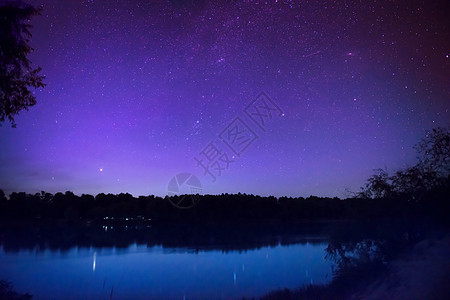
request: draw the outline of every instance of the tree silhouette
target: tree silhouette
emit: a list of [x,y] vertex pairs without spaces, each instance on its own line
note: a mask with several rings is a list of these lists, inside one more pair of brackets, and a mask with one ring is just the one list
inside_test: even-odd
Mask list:
[[391,177],[389,175],[385,170],[381,169],[377,169],[375,174],[367,180],[367,182],[361,193],[358,194],[358,197],[365,198],[382,198],[390,196],[392,191]]
[[450,130],[440,127],[438,127],[427,133],[427,134],[415,147],[419,155],[419,165],[424,171],[436,173],[437,176],[442,177],[446,177],[450,175]]
[[4,191],[1,189],[0,190],[0,205],[7,201],[7,199],[6,199]]
[[384,170],[378,169],[376,174],[372,175],[367,181],[361,192],[356,196],[362,198],[406,198],[409,200],[419,201],[424,199],[432,192],[444,193],[448,185],[450,178],[450,131],[444,128],[440,127],[428,132],[424,138],[414,147],[418,154],[418,162],[413,166],[396,172],[391,176]]
[[30,90],[31,87],[37,88],[46,86],[43,82],[44,76],[39,75],[41,68],[33,68],[30,61],[27,56],[33,50],[28,44],[32,35],[30,30],[33,26],[28,23],[32,17],[40,14],[42,8],[36,8],[31,5],[19,1],[9,2],[0,6],[0,123],[8,119],[14,128],[15,126],[14,117],[22,110],[28,110],[29,107],[36,104],[36,98]]

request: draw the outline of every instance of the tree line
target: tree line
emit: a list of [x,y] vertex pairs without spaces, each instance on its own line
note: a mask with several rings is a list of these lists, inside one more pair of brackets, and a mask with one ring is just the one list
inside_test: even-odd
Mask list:
[[[353,198],[343,199],[311,196],[307,198],[299,197],[265,197],[243,194],[199,195],[200,200],[194,208],[182,210],[175,207],[166,198],[151,196],[134,197],[129,194],[106,194],[102,193],[95,196],[85,194],[78,196],[69,191],[65,193],[57,193],[53,195],[49,193],[28,194],[21,192],[11,194],[9,201],[3,196],[0,200],[0,218],[5,219],[50,220],[63,220],[74,221],[79,220],[126,221],[150,220],[154,222],[181,222],[186,221],[199,223],[206,222],[211,222],[265,220],[305,220],[392,217],[406,216],[412,214],[430,212],[439,212],[445,206],[448,212],[447,201],[443,201],[441,193],[431,193],[428,201],[414,202],[403,199],[392,200],[385,198],[376,199],[364,198]],[[446,192],[448,196],[448,186]]]
[[7,200],[4,192],[0,190],[0,218],[5,219],[53,220],[109,220],[122,221],[126,218],[137,220],[146,220],[150,219],[154,222],[210,222],[268,220],[303,220],[398,217],[421,214],[436,214],[444,216],[449,213],[450,177],[450,161],[449,156],[450,135],[448,129],[438,128],[428,133],[417,145],[418,161],[416,165],[396,172],[390,175],[383,169],[368,179],[366,185],[352,197],[345,199],[311,196],[306,198],[300,197],[267,197],[245,194],[197,195],[199,203],[191,209],[178,209],[171,203],[178,203],[183,196],[162,197],[154,196],[143,196],[135,197],[128,193],[114,194],[101,193],[95,196],[86,194],[79,196],[71,192],[51,194],[44,192],[33,194],[12,192]]

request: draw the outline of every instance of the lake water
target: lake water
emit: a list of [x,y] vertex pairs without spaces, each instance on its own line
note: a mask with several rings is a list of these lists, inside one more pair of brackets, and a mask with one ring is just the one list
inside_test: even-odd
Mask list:
[[261,296],[271,291],[282,288],[297,288],[307,284],[323,284],[332,280],[331,262],[325,259],[326,240],[302,238],[301,242],[291,241],[248,249],[244,250],[197,249],[186,247],[172,247],[134,243],[124,247],[84,247],[74,246],[62,248],[37,246],[23,249],[17,248],[13,250],[0,246],[0,279],[9,280],[17,292],[34,294],[34,299],[236,299]]

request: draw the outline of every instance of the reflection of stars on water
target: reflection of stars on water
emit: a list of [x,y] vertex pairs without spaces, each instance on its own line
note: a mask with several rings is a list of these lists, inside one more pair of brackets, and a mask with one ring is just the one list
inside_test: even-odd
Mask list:
[[96,252],[94,252],[93,261],[93,272],[95,272],[96,266]]

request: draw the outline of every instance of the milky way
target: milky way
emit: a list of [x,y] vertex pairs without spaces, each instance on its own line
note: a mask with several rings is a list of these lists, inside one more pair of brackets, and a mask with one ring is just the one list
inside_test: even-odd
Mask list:
[[[43,6],[42,16],[33,18],[32,61],[43,68],[47,86],[35,92],[38,104],[16,117],[17,129],[5,123],[0,129],[0,187],[8,193],[15,191],[37,192],[42,190],[53,192],[70,190],[76,193],[113,193],[128,192],[134,195],[167,195],[167,184],[174,175],[184,172],[197,175],[205,193],[246,193],[281,196],[345,196],[345,189],[356,190],[376,168],[387,168],[389,172],[413,164],[415,159],[413,145],[431,128],[450,125],[450,61],[449,28],[446,19],[450,14],[447,1],[138,1],[33,1],[29,3]],[[226,168],[216,169],[205,155],[217,160],[228,158]],[[265,121],[264,126],[258,126],[259,117],[247,111],[259,107]],[[239,149],[227,145],[233,132],[246,132],[233,140]],[[262,102],[257,98],[260,93],[268,97]]]

